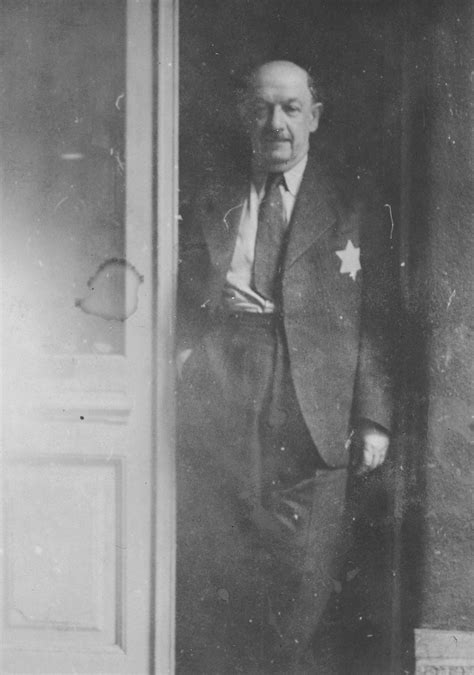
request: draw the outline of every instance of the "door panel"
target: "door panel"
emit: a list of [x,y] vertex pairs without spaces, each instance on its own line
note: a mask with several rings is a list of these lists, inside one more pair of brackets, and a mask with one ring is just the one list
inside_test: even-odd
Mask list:
[[27,458],[12,463],[8,475],[6,523],[6,571],[7,587],[6,616],[11,641],[24,640],[24,631],[28,629],[30,640],[67,642],[73,645],[89,645],[94,648],[123,647],[123,553],[125,540],[121,512],[123,500],[123,460],[80,455],[66,457],[59,455],[44,456],[35,462]]
[[[175,182],[176,158],[173,143],[166,148],[175,133],[173,112],[176,84],[172,76],[164,85],[163,66],[154,67],[157,48],[169,64],[175,37],[175,2],[112,0],[30,0],[20,3],[7,0],[4,13],[8,27],[6,69],[7,93],[3,172],[2,237],[3,259],[2,291],[4,331],[2,341],[2,492],[0,562],[1,673],[167,673],[173,670],[173,387],[172,356],[174,285]],[[161,144],[160,179],[155,187],[157,145]],[[167,192],[166,203],[157,203],[157,194]],[[22,86],[17,86],[17,71],[23,74]],[[158,129],[158,117],[169,121]]]

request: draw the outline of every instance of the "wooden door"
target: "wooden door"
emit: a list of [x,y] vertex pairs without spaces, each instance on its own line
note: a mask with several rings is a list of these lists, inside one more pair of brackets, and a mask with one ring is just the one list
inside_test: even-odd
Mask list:
[[2,426],[2,493],[0,561],[2,673],[168,673],[173,671],[173,427],[173,380],[172,353],[174,288],[176,164],[176,3],[171,0],[154,3],[150,0],[52,0],[13,2],[4,2],[7,94],[3,169],[2,238],[3,257]]

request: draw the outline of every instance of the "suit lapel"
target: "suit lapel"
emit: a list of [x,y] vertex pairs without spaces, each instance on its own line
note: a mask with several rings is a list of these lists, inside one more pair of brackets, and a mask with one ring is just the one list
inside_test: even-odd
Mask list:
[[203,230],[206,241],[213,265],[224,274],[229,267],[234,249],[243,206],[247,195],[248,185],[246,179],[240,178],[235,182],[229,185],[219,184],[207,198],[203,215]]
[[[202,219],[202,227],[213,265],[223,276],[229,268],[235,245],[243,206],[248,194],[248,178],[242,175],[230,182],[222,179],[206,197]],[[336,214],[330,203],[330,188],[324,175],[310,159],[306,168],[296,202],[291,221],[284,267],[288,268],[318,239],[333,225],[336,219]]]
[[336,219],[336,214],[330,203],[330,189],[327,181],[324,176],[310,160],[307,165],[296,201],[294,210],[290,225],[290,229],[284,267],[288,268],[318,239],[333,225]]

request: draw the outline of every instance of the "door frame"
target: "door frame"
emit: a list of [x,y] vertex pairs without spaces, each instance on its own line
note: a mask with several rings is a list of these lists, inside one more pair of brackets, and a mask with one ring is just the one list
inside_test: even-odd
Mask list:
[[[150,311],[143,313],[151,318],[151,326],[143,325],[139,318],[127,323],[126,350],[133,363],[143,365],[137,371],[137,392],[152,392],[146,400],[136,401],[143,408],[143,421],[151,420],[150,439],[152,458],[152,494],[151,619],[150,634],[151,654],[150,673],[174,673],[175,548],[175,507],[176,498],[175,475],[175,427],[174,394],[175,390],[174,333],[176,294],[178,191],[178,0],[127,0],[127,54],[126,207],[127,259],[135,262],[146,280],[140,292],[141,298]],[[149,358],[140,357],[144,329],[149,329]],[[150,387],[143,387],[143,378],[149,377],[151,372]]]

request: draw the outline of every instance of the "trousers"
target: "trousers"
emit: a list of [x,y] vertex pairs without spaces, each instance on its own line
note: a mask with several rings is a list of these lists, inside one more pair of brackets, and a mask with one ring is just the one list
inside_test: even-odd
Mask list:
[[289,357],[281,324],[275,316],[242,314],[218,319],[184,366],[178,397],[178,438],[177,603],[177,673],[302,673],[311,671],[311,640],[329,597],[341,552],[347,470],[328,468],[321,459],[304,422],[291,379]]

